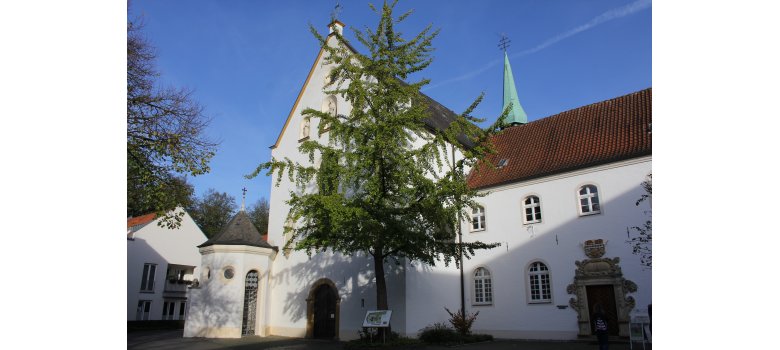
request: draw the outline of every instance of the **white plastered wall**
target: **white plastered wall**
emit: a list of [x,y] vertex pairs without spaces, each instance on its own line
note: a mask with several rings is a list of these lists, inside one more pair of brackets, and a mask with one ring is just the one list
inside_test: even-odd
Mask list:
[[[259,275],[255,329],[255,335],[266,336],[268,327],[268,315],[266,311],[271,298],[269,292],[269,274],[271,270],[275,253],[272,249],[238,245],[215,245],[201,248],[202,259],[200,285],[196,288],[191,289],[191,307],[185,324],[184,337],[235,338],[241,337],[243,314],[245,283],[246,275],[251,271],[257,271]],[[229,279],[224,276],[227,268],[233,268],[234,276]]]
[[[173,264],[195,266],[195,275],[197,276],[200,257],[197,246],[208,240],[186,211],[178,229],[170,229],[156,225],[158,220],[153,221],[134,233],[132,240],[127,240],[127,321],[136,320],[136,310],[139,300],[151,300],[150,320],[162,320],[163,292],[168,264]],[[157,264],[155,275],[153,292],[140,292],[141,282],[144,266],[147,263]],[[177,301],[175,315],[178,316],[179,303]]]
[[[648,217],[644,212],[650,209],[647,203],[636,207],[635,203],[644,192],[640,185],[651,172],[651,158],[646,157],[530,181],[491,188],[488,195],[477,200],[484,206],[486,214],[486,227],[485,231],[470,232],[468,223],[464,223],[464,241],[501,242],[503,246],[487,251],[478,252],[475,257],[465,262],[466,307],[469,312],[481,312],[474,326],[474,332],[492,334],[497,337],[512,338],[575,339],[578,331],[577,314],[568,304],[573,295],[567,294],[566,287],[574,282],[575,262],[587,259],[581,244],[590,239],[602,239],[607,242],[605,258],[619,257],[624,278],[638,284],[638,292],[630,294],[636,301],[636,312],[645,313],[652,299],[652,286],[651,271],[640,264],[639,256],[633,254],[627,242],[626,231],[628,227],[641,225]],[[549,267],[553,302],[536,304],[529,302],[526,271],[532,261],[541,261]],[[490,269],[493,285],[493,304],[488,306],[477,306],[472,303],[473,272],[478,266]],[[577,190],[583,184],[594,184],[598,187],[601,209],[600,215],[579,216]],[[542,222],[528,225],[523,224],[523,199],[532,193],[541,199]]]

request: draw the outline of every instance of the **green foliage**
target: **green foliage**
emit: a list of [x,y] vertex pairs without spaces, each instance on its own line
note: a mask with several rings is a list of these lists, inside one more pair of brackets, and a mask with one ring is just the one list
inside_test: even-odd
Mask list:
[[[430,27],[408,40],[394,27],[411,13],[393,18],[394,3],[384,3],[380,11],[371,6],[381,17],[375,30],[352,31],[368,52],[364,55],[351,50],[349,41],[337,32],[325,37],[310,28],[325,50],[325,61],[334,65],[325,94],[342,96],[351,106],[350,115],[335,115],[309,108],[302,112],[304,117],[319,121],[319,134],[327,130],[328,141],[313,137],[300,143],[299,151],[308,156],[309,164],[298,164],[288,158],[272,160],[259,166],[248,178],[254,177],[264,170],[276,176],[276,186],[286,176],[298,189],[290,192],[288,222],[296,223],[284,230],[292,236],[284,246],[312,254],[329,249],[349,255],[358,252],[368,253],[374,258],[378,309],[387,309],[383,262],[387,259],[418,261],[430,265],[438,261],[459,263],[461,251],[467,259],[477,250],[492,248],[498,245],[480,242],[456,243],[461,218],[474,203],[477,192],[467,187],[465,171],[494,150],[487,140],[503,127],[502,118],[484,131],[473,124],[482,120],[469,115],[481,100],[481,96],[444,131],[432,130],[424,121],[430,117],[430,99],[420,93],[420,88],[429,83],[428,79],[406,82],[413,74],[421,71],[431,63],[432,40],[439,33]],[[330,36],[334,36],[339,45],[327,45]],[[454,160],[454,153],[463,154],[462,158]]]
[[345,349],[379,348],[407,348],[422,345],[420,341],[414,338],[402,337],[396,332],[392,332],[383,340],[376,328],[365,328],[358,331],[359,338],[348,342],[345,345]]
[[[627,242],[632,248],[632,254],[639,255],[641,264],[648,268],[652,268],[652,209],[645,211],[645,213],[649,218],[640,226],[635,226],[627,228],[627,234],[629,238]],[[646,181],[642,182],[641,186],[645,192],[637,201],[634,205],[638,206],[645,201],[650,201],[652,198],[652,174],[650,174]],[[631,232],[635,232],[632,238]]]
[[431,344],[451,344],[460,343],[462,339],[461,335],[448,325],[441,323],[435,323],[431,326],[428,326],[422,329],[418,336],[421,341]]
[[204,134],[209,121],[203,114],[203,109],[192,97],[192,90],[158,87],[156,80],[159,75],[154,66],[154,48],[143,38],[137,25],[129,21],[127,27],[128,32],[127,43],[127,190],[128,195],[127,216],[135,216],[155,212],[163,218],[159,224],[177,228],[181,217],[174,217],[170,210],[180,205],[186,207],[191,203],[192,189],[180,176],[187,175],[197,176],[209,172],[208,162],[215,154],[217,144],[208,140]]
[[453,313],[445,307],[445,309],[451,317],[449,321],[452,325],[461,335],[465,336],[471,333],[471,328],[476,319],[479,312],[473,313],[474,314],[465,313],[460,309]]
[[428,344],[451,345],[488,341],[493,340],[493,336],[488,334],[464,334],[444,323],[435,323],[431,326],[428,326],[421,330],[418,336],[420,340]]
[[250,207],[247,213],[255,226],[261,234],[267,233],[268,229],[269,209],[270,209],[268,201],[263,197],[258,200],[255,204]]
[[232,217],[238,208],[234,197],[224,192],[217,192],[211,188],[201,198],[196,200],[191,208],[188,210],[193,219],[198,225],[206,236],[210,238],[219,232]]
[[[144,183],[137,181],[128,181],[127,198],[128,209],[127,216],[138,216],[159,211],[157,209],[160,203],[167,203],[164,207],[175,206],[179,205],[185,208],[191,207],[194,203],[194,187],[183,177],[175,177],[170,174],[159,179],[151,179]],[[184,214],[183,212],[174,213],[168,212],[166,217],[158,223],[169,228],[177,228]],[[128,162],[128,171],[131,172],[131,168],[136,164]]]

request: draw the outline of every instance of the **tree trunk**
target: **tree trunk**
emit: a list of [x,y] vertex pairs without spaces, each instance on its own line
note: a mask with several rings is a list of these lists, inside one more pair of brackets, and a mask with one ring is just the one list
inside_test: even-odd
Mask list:
[[383,258],[380,250],[375,250],[374,256],[374,262],[376,282],[377,292],[377,310],[388,310],[387,293],[387,289],[386,285],[384,268],[383,263]]
[[[374,263],[377,293],[377,310],[388,310],[387,290],[385,276],[382,253],[382,249],[375,248],[373,256],[374,260]],[[390,327],[385,328],[378,328],[378,337],[383,340],[389,337],[390,333]]]

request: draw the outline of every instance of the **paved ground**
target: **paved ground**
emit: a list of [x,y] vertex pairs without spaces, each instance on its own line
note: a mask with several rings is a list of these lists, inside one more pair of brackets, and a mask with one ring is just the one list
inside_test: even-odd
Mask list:
[[[132,332],[127,334],[128,349],[173,350],[181,349],[192,350],[223,349],[261,349],[290,350],[313,349],[332,350],[344,348],[345,342],[292,338],[273,336],[263,338],[259,337],[247,337],[236,339],[182,338],[182,330],[176,331],[154,331]],[[422,346],[411,347],[417,350],[486,350],[490,349],[503,350],[515,349],[530,350],[598,350],[597,342],[581,341],[536,341],[514,340],[495,340],[495,341],[450,347]],[[631,350],[630,344],[626,342],[610,343],[610,350]],[[643,350],[642,344],[635,343],[633,350]],[[644,350],[652,350],[651,344],[645,344]]]

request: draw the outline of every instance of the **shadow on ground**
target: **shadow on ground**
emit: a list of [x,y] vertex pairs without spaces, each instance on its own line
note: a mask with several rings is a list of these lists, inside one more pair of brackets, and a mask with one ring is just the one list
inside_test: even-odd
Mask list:
[[[182,338],[182,330],[175,331],[142,331],[127,333],[128,349],[167,350],[185,350],[227,349],[234,350],[263,349],[293,350],[314,349],[330,350],[343,349],[345,342],[294,338],[276,336],[262,337],[256,336],[233,339]],[[391,349],[442,350],[486,350],[490,349],[503,350],[517,349],[528,350],[598,350],[598,344],[594,341],[542,341],[520,340],[496,340],[494,341],[450,347],[436,346],[424,346],[402,347]],[[615,342],[610,344],[610,350],[652,350],[651,344],[634,343],[632,348],[628,342]]]

